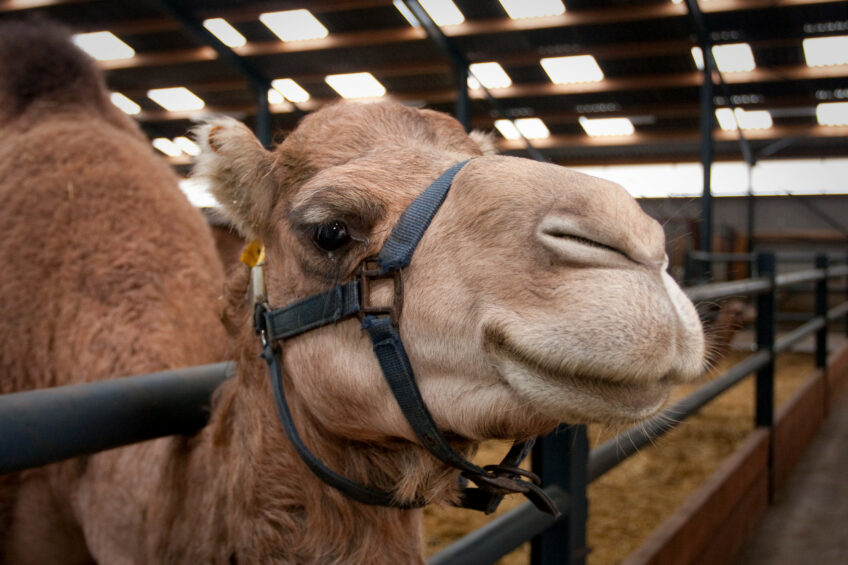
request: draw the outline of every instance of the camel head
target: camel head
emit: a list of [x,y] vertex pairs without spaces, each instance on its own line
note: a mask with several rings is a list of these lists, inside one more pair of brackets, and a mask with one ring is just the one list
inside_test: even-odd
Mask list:
[[[634,422],[653,414],[663,405],[671,386],[699,376],[705,359],[702,326],[691,303],[667,274],[663,231],[620,186],[558,166],[513,157],[486,155],[458,123],[444,114],[387,103],[368,104],[339,103],[310,115],[274,151],[265,150],[243,125],[228,119],[212,120],[197,131],[204,150],[195,173],[209,178],[216,196],[245,236],[262,241],[267,249],[266,284],[270,306],[281,307],[350,279],[363,259],[376,254],[409,203],[446,169],[468,158],[403,273],[404,302],[399,329],[424,400],[441,430],[469,440],[527,437],[548,431],[559,422]],[[354,440],[415,439],[386,384],[367,335],[354,318],[288,339],[283,346],[285,372],[306,409],[329,430]],[[392,284],[388,281],[374,289],[374,302],[391,303]]]

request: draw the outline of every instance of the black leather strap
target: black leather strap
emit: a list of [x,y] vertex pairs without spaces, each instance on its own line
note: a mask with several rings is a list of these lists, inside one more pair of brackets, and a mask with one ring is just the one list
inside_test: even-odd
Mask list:
[[319,327],[340,321],[356,314],[360,311],[359,283],[355,280],[346,284],[337,286],[325,292],[311,296],[277,309],[264,312],[264,327],[257,329],[266,331],[265,339],[269,342],[287,339]]
[[281,366],[278,352],[273,345],[269,344],[263,348],[262,356],[268,365],[271,378],[271,382],[278,414],[285,432],[296,452],[311,471],[324,482],[360,502],[371,505],[388,506],[410,509],[422,507],[427,503],[422,500],[417,500],[410,503],[402,503],[396,500],[393,493],[361,485],[335,472],[313,454],[304,443],[295,426],[286,401],[283,383]]
[[363,321],[363,328],[369,333],[374,350],[390,388],[396,400],[412,429],[424,447],[440,460],[454,467],[473,474],[485,474],[484,470],[470,462],[455,452],[438,429],[424,402],[416,383],[411,366],[397,330],[388,318],[378,318],[367,315]]

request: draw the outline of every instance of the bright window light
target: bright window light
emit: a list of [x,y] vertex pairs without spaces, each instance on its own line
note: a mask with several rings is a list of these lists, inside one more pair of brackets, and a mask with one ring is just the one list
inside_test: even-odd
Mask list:
[[631,121],[625,117],[608,118],[590,119],[582,116],[578,119],[580,124],[588,135],[593,137],[606,136],[628,136],[635,134],[635,129]]
[[718,108],[715,112],[716,117],[722,130],[729,131],[733,131],[737,129],[737,122],[739,127],[744,130],[769,129],[773,126],[773,121],[769,112],[764,110],[752,111],[746,111],[740,107],[733,110],[729,108]]
[[184,136],[174,137],[173,141],[176,146],[185,153],[191,156],[195,156],[199,155],[201,151],[199,146],[192,140]]
[[550,137],[550,132],[542,120],[538,118],[522,118],[516,120],[500,119],[495,121],[495,126],[504,138],[511,140],[520,139],[522,134],[526,139],[540,139]]
[[540,139],[549,137],[550,133],[547,127],[541,119],[537,118],[523,118],[515,120],[515,124],[519,131],[528,139]]
[[106,31],[97,32],[77,34],[73,36],[73,42],[81,49],[94,58],[102,61],[132,58],[135,54],[135,50],[110,32]]
[[511,86],[512,82],[510,78],[498,62],[487,62],[485,63],[474,63],[470,65],[470,71],[475,76],[469,76],[468,81],[469,87],[473,89],[479,88],[478,80],[487,88],[493,89],[496,88],[505,88]]
[[267,94],[267,99],[270,104],[281,104],[285,102],[285,98],[280,92],[273,88],[269,88]]
[[325,38],[329,33],[326,27],[319,22],[312,13],[305,9],[283,11],[263,13],[259,16],[260,21],[264,24],[283,41],[294,41]]
[[696,67],[699,71],[703,71],[705,63],[704,60],[703,51],[700,47],[696,46],[691,48],[691,53]]
[[228,22],[223,18],[211,18],[203,21],[203,26],[223,43],[230,47],[240,47],[246,45],[246,38],[240,33]]
[[517,128],[512,120],[504,119],[499,119],[494,122],[495,127],[505,139],[512,140],[520,139],[521,136]]
[[420,4],[438,26],[444,26],[462,24],[465,20],[464,15],[451,0],[419,0]]
[[819,124],[825,126],[848,126],[848,102],[835,102],[833,103],[826,103],[818,104],[816,108],[816,116]]
[[848,35],[839,36],[812,38],[804,39],[802,43],[807,65],[812,67],[817,66],[837,65],[848,64]]
[[110,94],[110,99],[113,104],[126,113],[131,115],[135,115],[141,113],[141,107],[131,99],[119,92],[114,92]]
[[204,101],[185,87],[175,87],[171,88],[152,89],[147,92],[147,96],[152,100],[164,108],[169,111],[185,111],[202,109],[205,105]]
[[597,82],[603,80],[604,76],[603,72],[594,57],[590,55],[581,55],[577,56],[568,56],[548,58],[541,58],[540,63],[554,84],[561,84],[591,82]]
[[289,78],[273,80],[271,84],[273,88],[284,96],[288,101],[296,103],[307,102],[310,98],[310,94],[305,90],[296,82]]
[[416,28],[420,27],[420,23],[413,13],[409,9],[402,0],[393,0],[393,4],[411,26]]
[[565,13],[565,7],[561,0],[500,0],[500,2],[510,18],[515,19],[559,15]]
[[343,98],[366,98],[383,96],[386,92],[385,88],[371,73],[365,72],[356,73],[329,75],[325,77],[325,82],[340,94]]
[[750,45],[746,43],[738,43],[713,46],[712,50],[716,63],[717,67],[720,72],[747,72],[755,69],[756,65]]
[[182,154],[182,150],[171,140],[163,137],[152,139],[152,146],[164,154],[173,157],[177,157]]

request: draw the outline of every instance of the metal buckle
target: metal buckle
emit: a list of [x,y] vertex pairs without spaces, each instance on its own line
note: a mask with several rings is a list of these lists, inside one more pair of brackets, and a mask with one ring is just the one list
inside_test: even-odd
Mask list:
[[[356,275],[359,283],[360,293],[360,309],[359,316],[361,320],[365,315],[380,316],[388,316],[394,326],[398,327],[403,305],[403,284],[402,271],[399,269],[384,273],[379,266],[375,257],[369,257],[362,261]],[[374,305],[371,301],[371,283],[377,280],[390,278],[393,280],[393,301],[391,305]]]

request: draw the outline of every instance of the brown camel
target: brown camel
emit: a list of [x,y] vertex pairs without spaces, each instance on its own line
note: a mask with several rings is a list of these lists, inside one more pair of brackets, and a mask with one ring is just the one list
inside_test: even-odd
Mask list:
[[[48,23],[4,23],[0,28],[0,217],[4,232],[0,250],[0,391],[4,393],[215,362],[229,358],[227,334],[221,321],[223,274],[205,218],[186,201],[168,164],[155,155],[136,123],[111,104],[101,76],[90,59],[71,44],[66,31]],[[148,510],[152,493],[170,487],[176,497],[193,439],[175,438],[151,442],[1,478],[0,490],[0,564],[121,563],[131,562],[151,563],[145,545],[151,529],[168,527],[164,519]]]
[[[243,125],[228,119],[213,120],[197,131],[204,150],[195,173],[209,179],[216,195],[242,233],[266,246],[264,276],[270,308],[282,307],[350,280],[365,257],[376,254],[410,202],[448,167],[468,159],[402,275],[405,295],[399,329],[423,398],[437,424],[455,449],[468,455],[483,438],[521,439],[547,432],[560,422],[635,422],[660,409],[672,384],[698,376],[704,363],[704,340],[696,311],[667,274],[663,232],[619,186],[555,166],[516,158],[487,155],[448,115],[391,104],[342,104],[311,114],[276,150],[266,151]],[[198,460],[197,473],[217,469],[217,479],[194,492],[198,500],[188,508],[157,557],[166,562],[317,563],[420,563],[420,511],[360,504],[319,480],[301,460],[282,431],[254,330],[246,270],[233,286],[231,326],[238,344],[239,377],[224,386],[203,439],[216,447]],[[388,388],[366,333],[354,317],[298,335],[282,343],[283,385],[295,425],[308,448],[331,469],[360,484],[391,492],[398,503],[456,501],[456,472],[423,449]],[[192,507],[216,508],[203,523],[188,525]],[[391,304],[391,282],[373,290],[373,303]],[[194,534],[191,548],[179,543]]]
[[[471,159],[461,170],[402,276],[405,290],[399,329],[423,399],[438,427],[456,451],[468,456],[481,439],[523,439],[549,431],[560,422],[634,422],[659,410],[671,385],[699,374],[705,354],[701,326],[692,306],[666,273],[663,232],[620,187],[552,165],[487,154],[447,115],[390,104],[338,104],[311,115],[275,150],[267,152],[244,126],[227,119],[212,121],[197,132],[204,151],[198,167],[243,233],[267,247],[264,277],[269,307],[277,308],[348,281],[364,258],[379,251],[404,208],[451,165]],[[292,564],[421,563],[421,510],[362,504],[320,481],[300,458],[283,432],[253,322],[254,305],[246,297],[249,276],[245,267],[230,283],[228,325],[236,340],[239,375],[218,389],[209,425],[194,438],[160,440],[33,473],[30,488],[19,490],[5,540],[7,563],[287,563]],[[397,504],[456,501],[458,471],[436,459],[421,446],[390,392],[367,336],[353,317],[294,337],[282,343],[283,384],[292,418],[306,445],[325,465],[358,484],[390,493]],[[40,376],[65,366],[90,376],[75,364],[131,316],[125,350],[141,349],[152,328],[164,328],[162,296],[186,295],[185,287],[158,294],[127,279],[134,266],[120,267],[136,245],[148,253],[171,250],[167,274],[198,249],[175,242],[151,244],[137,233],[88,252],[100,240],[69,238],[83,187],[63,183],[45,217],[29,218],[34,236],[56,247],[53,256],[39,249],[39,275],[25,280],[24,288],[60,288],[72,275],[45,284],[51,268],[80,269],[78,291],[90,291],[98,299],[65,308],[68,296],[52,299],[52,318],[65,311],[87,317],[77,332],[42,334],[16,348],[46,357]],[[113,127],[104,123],[98,136],[85,135],[78,120],[65,128],[64,147],[90,147]],[[193,338],[198,349],[216,340],[185,328],[167,338],[168,351]],[[89,173],[99,167],[79,156],[41,160],[40,170],[52,170],[59,161]],[[128,137],[113,149],[128,160],[109,170],[113,176],[131,170],[127,156],[145,152]],[[3,168],[4,196],[14,203],[13,187],[50,185],[22,176],[6,184],[16,169]],[[40,135],[36,160],[63,130],[59,118]],[[125,215],[96,223],[98,238],[125,229]],[[122,317],[118,298],[138,290],[146,299]],[[98,376],[152,370],[143,362],[124,368],[116,361]],[[375,282],[373,302],[389,303],[391,282]],[[120,268],[99,285],[86,278],[117,261]],[[181,225],[172,209],[156,209],[172,229]],[[194,301],[216,285],[193,279]],[[4,334],[27,335],[21,314]],[[32,267],[4,247],[6,263]],[[65,365],[54,364],[59,349],[73,350]],[[47,198],[13,207],[20,216]],[[20,162],[23,138],[13,148],[2,146]],[[90,200],[80,218],[88,219],[97,203]],[[3,373],[23,372],[23,360]],[[86,270],[82,259],[103,261]],[[37,349],[52,337],[49,353]],[[78,107],[65,120],[84,114]],[[105,291],[119,286],[118,297]]]

